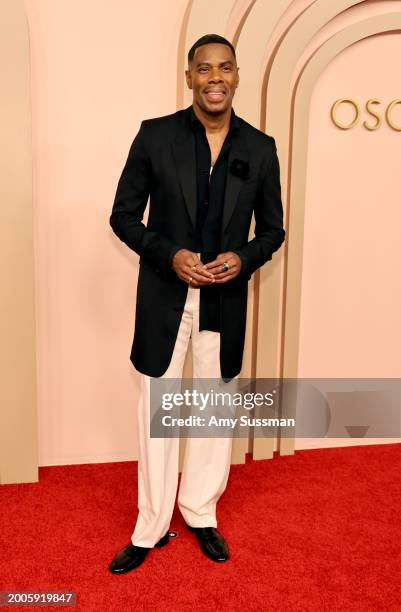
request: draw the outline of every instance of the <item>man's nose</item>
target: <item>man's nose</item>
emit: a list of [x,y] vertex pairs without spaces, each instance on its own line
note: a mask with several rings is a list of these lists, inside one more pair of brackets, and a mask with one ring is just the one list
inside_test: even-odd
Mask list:
[[221,73],[220,72],[218,68],[214,69],[212,69],[212,70],[209,77],[209,81],[214,81],[212,82],[218,81],[222,81]]

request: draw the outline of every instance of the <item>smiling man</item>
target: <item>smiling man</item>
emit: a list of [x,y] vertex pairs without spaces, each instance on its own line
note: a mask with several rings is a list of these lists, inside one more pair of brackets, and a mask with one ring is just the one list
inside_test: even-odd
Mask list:
[[[187,86],[194,94],[190,107],[168,115],[143,121],[131,147],[117,187],[110,223],[116,235],[140,256],[134,336],[130,358],[141,377],[141,393],[138,408],[138,516],[130,543],[117,553],[108,568],[115,574],[123,574],[139,566],[152,548],[167,545],[170,535],[169,529],[178,484],[179,438],[156,438],[150,436],[150,386],[152,378],[181,378],[190,336],[192,340],[193,379],[231,380],[241,372],[246,324],[248,282],[254,271],[271,259],[284,240],[279,163],[274,138],[260,131],[235,114],[231,104],[240,80],[235,51],[229,40],[211,33],[197,40],[188,52]],[[188,528],[197,538],[203,552],[213,561],[224,562],[230,558],[227,540],[217,529],[216,505],[226,487],[230,470],[232,438],[204,438],[188,438],[178,496],[178,506]],[[255,218],[255,236],[248,242],[252,214]],[[147,227],[142,221],[149,195],[150,201]]]

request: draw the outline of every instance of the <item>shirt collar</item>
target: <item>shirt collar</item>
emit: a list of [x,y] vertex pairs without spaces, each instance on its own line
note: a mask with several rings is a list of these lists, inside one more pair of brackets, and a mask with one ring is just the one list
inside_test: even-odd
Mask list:
[[[229,129],[229,133],[230,133],[239,129],[239,121],[237,116],[235,113],[233,108],[231,107],[230,125]],[[198,118],[195,113],[193,109],[193,104],[189,108],[191,124],[192,129],[195,129],[197,127],[204,127],[202,123]]]

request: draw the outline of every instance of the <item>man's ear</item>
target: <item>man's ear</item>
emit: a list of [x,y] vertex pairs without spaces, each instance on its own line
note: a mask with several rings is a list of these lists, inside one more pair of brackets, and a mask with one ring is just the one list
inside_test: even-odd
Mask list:
[[185,70],[185,73],[187,85],[189,89],[192,89],[192,76],[190,70]]

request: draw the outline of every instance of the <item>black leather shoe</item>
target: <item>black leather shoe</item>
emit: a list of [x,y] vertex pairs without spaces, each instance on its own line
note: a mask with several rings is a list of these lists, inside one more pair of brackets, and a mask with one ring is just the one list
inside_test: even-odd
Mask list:
[[[116,554],[109,567],[109,569],[112,573],[121,574],[127,573],[142,564],[151,548],[136,546],[131,543]],[[155,547],[161,547],[167,544],[169,541],[170,532],[167,532],[155,545]]]
[[225,561],[229,559],[229,551],[227,543],[221,533],[214,527],[193,527],[186,525],[188,529],[196,535],[203,551],[208,557],[214,561],[221,562]]

